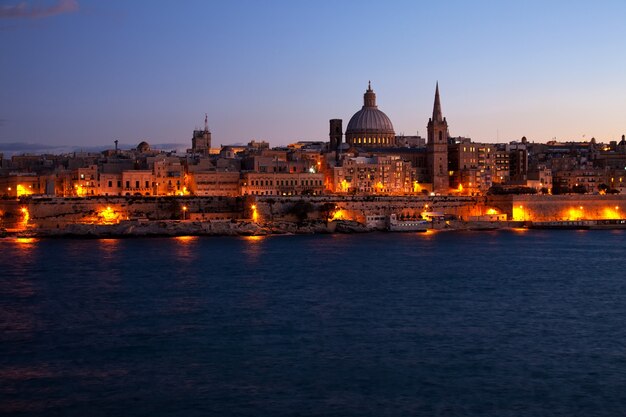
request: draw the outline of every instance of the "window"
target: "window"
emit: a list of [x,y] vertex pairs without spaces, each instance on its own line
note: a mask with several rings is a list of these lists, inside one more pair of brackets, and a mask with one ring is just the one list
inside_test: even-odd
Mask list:
[[130,181],[127,180],[126,183],[126,188],[130,188]]
[[135,182],[135,188],[140,188],[140,183],[137,179]]
[[112,182],[110,179],[108,182],[108,187],[111,188],[112,188]]

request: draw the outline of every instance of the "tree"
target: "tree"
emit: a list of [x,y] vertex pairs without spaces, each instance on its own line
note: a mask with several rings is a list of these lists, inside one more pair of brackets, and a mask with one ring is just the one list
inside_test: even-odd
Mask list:
[[324,220],[326,222],[333,217],[337,210],[336,204],[327,202],[321,205],[318,210],[320,214],[320,215]]
[[288,210],[288,214],[294,215],[297,219],[299,223],[301,223],[308,218],[308,214],[313,211],[313,206],[309,201],[299,200]]
[[571,189],[572,193],[583,194],[587,193],[587,188],[585,185],[579,184],[577,184]]

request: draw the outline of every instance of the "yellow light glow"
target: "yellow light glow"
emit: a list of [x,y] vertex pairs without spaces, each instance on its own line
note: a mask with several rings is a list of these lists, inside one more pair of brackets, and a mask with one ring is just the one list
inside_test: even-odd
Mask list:
[[198,237],[196,236],[178,236],[174,237],[175,240],[182,244],[188,244],[198,239]]
[[251,236],[245,236],[243,237],[244,239],[249,241],[256,242],[263,240],[265,236],[259,235],[253,235]]
[[344,179],[340,181],[340,191],[343,192],[348,192],[348,191],[350,187],[350,183]]
[[21,226],[25,227],[27,226],[30,218],[30,214],[28,209],[26,207],[22,207],[20,210],[22,214]]
[[496,209],[492,208],[491,208],[487,210],[486,214],[490,215],[494,215],[499,213],[498,212]]
[[332,221],[335,220],[349,220],[348,214],[345,210],[341,209],[339,209],[334,213],[330,220]]
[[257,206],[253,204],[252,206],[251,204],[252,214],[252,219],[254,222],[258,222],[259,216],[257,209]]
[[33,193],[32,188],[32,186],[28,188],[20,184],[18,184],[16,188],[17,197],[25,196],[34,194]]
[[79,184],[76,184],[75,187],[75,192],[77,196],[82,197],[83,197],[87,195],[87,191],[84,187]]
[[414,181],[413,184],[413,191],[414,193],[418,193],[421,192],[421,187],[418,182],[419,181]]
[[98,211],[98,223],[103,224],[114,224],[119,223],[120,219],[120,214],[115,211],[109,206]]
[[602,219],[607,219],[607,220],[611,219],[614,220],[621,219],[622,217],[621,213],[619,211],[619,207],[614,207],[616,208],[605,208],[602,212]]
[[571,208],[566,211],[565,216],[566,220],[580,220],[584,218],[584,213],[581,209],[577,208]]
[[29,238],[19,237],[21,238],[16,238],[15,241],[17,243],[20,245],[30,245],[38,241],[37,240],[36,238]]
[[520,205],[516,207],[513,207],[512,213],[513,221],[526,221],[531,220],[529,211],[524,209],[525,208],[521,205]]

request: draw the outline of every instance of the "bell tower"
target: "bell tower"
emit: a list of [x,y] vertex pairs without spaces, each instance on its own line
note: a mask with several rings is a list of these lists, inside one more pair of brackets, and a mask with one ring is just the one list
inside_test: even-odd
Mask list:
[[442,116],[438,84],[437,82],[432,118],[429,119],[427,127],[428,135],[427,149],[428,167],[430,178],[433,185],[433,192],[445,194],[449,193],[448,152],[448,126],[446,118]]
[[339,160],[339,156],[343,133],[342,128],[342,119],[330,119],[330,126],[329,137],[330,141],[329,152],[335,152],[335,158],[337,162]]

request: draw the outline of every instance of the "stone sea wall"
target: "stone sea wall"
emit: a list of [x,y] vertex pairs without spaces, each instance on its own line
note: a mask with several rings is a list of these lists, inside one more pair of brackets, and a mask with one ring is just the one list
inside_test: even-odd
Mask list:
[[391,214],[419,217],[423,212],[446,214],[466,222],[473,216],[480,216],[492,210],[507,214],[507,219],[521,222],[587,219],[626,218],[626,195],[600,195],[528,196],[513,195],[508,196],[464,197],[441,196],[423,197],[355,196],[240,197],[124,197],[63,198],[32,198],[19,201],[0,199],[0,229],[26,229],[41,234],[85,234],[142,235],[217,234],[322,233],[339,231],[349,232],[364,231],[357,225],[366,223],[366,215],[387,216]]
[[524,221],[555,221],[584,219],[589,220],[626,218],[626,195],[558,195],[552,196],[530,195],[488,196],[485,200],[485,206],[495,208],[507,215],[509,219]]

